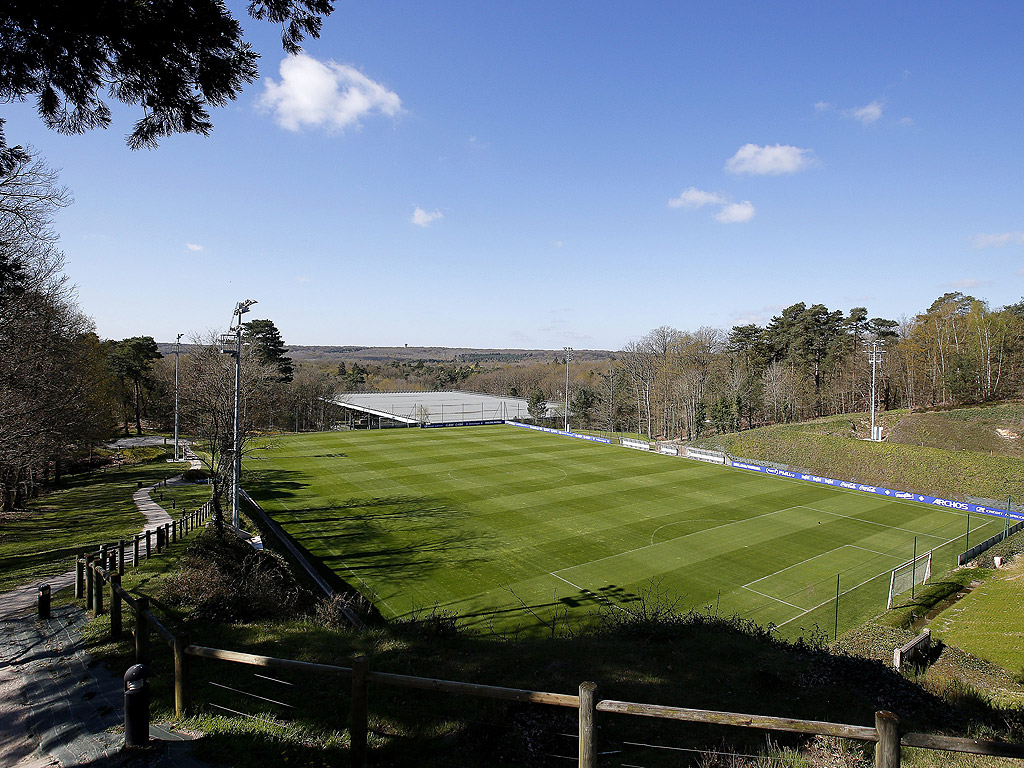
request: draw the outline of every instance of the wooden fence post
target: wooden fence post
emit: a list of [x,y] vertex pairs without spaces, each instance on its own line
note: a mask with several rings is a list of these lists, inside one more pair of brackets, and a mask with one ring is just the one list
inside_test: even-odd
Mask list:
[[133,568],[137,568],[139,563],[140,555],[140,534],[135,534],[133,538],[133,560],[132,562]]
[[122,633],[122,599],[119,591],[121,578],[118,574],[111,574],[109,581],[110,587],[110,627],[112,639],[119,639]]
[[368,660],[366,656],[359,655],[353,659],[352,672],[352,697],[350,711],[350,755],[352,768],[365,768],[367,759],[368,703],[368,686],[366,680],[366,674],[368,670]]
[[85,579],[85,560],[80,555],[76,559],[75,586],[75,599],[81,599],[84,597]]
[[594,724],[595,706],[595,693],[597,686],[595,682],[584,682],[579,687],[579,759],[578,764],[580,768],[594,768],[596,757],[596,733]]
[[177,538],[178,521],[172,519],[171,526],[171,542],[176,544]]
[[123,576],[125,567],[124,563],[125,557],[125,540],[121,538],[118,542],[118,575]]
[[145,558],[146,560],[150,559],[151,555],[152,538],[152,534],[151,530],[147,528],[145,532]]
[[188,658],[184,650],[191,643],[187,632],[179,635],[175,635],[173,643],[175,708],[176,717],[180,718],[184,717],[191,705],[190,692],[188,681]]
[[137,663],[149,665],[150,657],[150,639],[149,635],[150,631],[148,619],[146,618],[145,613],[148,609],[148,598],[144,597],[139,597],[136,601],[135,655]]
[[99,616],[104,612],[103,607],[103,588],[102,565],[98,562],[94,562],[93,567],[93,585],[94,589],[93,608],[93,616]]
[[85,589],[86,607],[88,611],[93,612],[94,596],[93,582],[94,576],[92,566],[93,555],[87,555],[85,561]]
[[899,717],[890,711],[876,711],[875,716],[875,726],[879,736],[879,740],[876,746],[875,757],[875,768],[900,768],[901,758],[899,728]]

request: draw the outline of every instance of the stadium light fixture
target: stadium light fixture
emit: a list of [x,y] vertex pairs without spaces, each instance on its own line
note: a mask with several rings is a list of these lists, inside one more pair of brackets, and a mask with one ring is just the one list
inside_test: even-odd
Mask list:
[[569,432],[569,364],[572,358],[573,347],[564,347],[566,366],[565,408],[565,431]]
[[237,303],[233,312],[233,324],[230,330],[234,332],[235,349],[233,353],[235,357],[234,419],[233,434],[232,479],[232,526],[238,529],[240,524],[239,497],[240,472],[241,458],[239,432],[240,410],[240,375],[241,357],[242,315],[248,312],[257,301],[252,299],[247,299]]
[[179,333],[176,340],[175,349],[175,391],[174,434],[174,457],[175,461],[179,461],[179,371],[180,338],[185,334]]
[[868,353],[872,367],[871,404],[870,403],[871,425],[871,433],[870,440],[875,441],[881,438],[876,437],[875,416],[876,382],[876,366],[881,360],[884,352],[877,349],[877,340],[872,342],[872,348]]

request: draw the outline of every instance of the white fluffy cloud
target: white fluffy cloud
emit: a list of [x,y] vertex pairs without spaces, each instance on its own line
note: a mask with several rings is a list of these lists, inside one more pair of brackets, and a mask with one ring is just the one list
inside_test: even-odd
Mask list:
[[188,242],[184,245],[188,251],[197,252],[204,250],[204,247],[200,244],[196,244]]
[[694,187],[690,187],[682,192],[678,197],[670,199],[668,203],[669,207],[674,208],[698,208],[710,204],[723,204],[728,201],[719,194],[700,190]]
[[859,121],[865,125],[871,124],[879,120],[883,115],[883,103],[874,101],[866,105],[848,110],[844,113],[848,116]]
[[719,210],[713,217],[718,221],[724,223],[740,223],[748,221],[753,217],[755,210],[753,205],[748,200],[738,203],[732,202],[726,197],[720,194],[701,190],[694,187],[690,187],[683,191],[678,197],[672,198],[668,201],[668,206],[672,208],[685,208],[694,209],[703,207],[707,205],[718,206]]
[[755,208],[748,200],[736,203],[731,203],[723,207],[714,217],[718,221],[724,223],[743,223],[752,219],[755,213]]
[[974,237],[974,248],[979,249],[993,247],[1003,247],[1010,244],[1020,245],[1024,245],[1024,232],[1020,231],[1014,231],[1012,232],[985,234],[979,234]]
[[261,106],[274,112],[277,123],[287,130],[298,131],[305,127],[339,130],[358,125],[363,117],[375,113],[395,117],[401,110],[401,101],[397,94],[369,78],[351,66],[330,61],[322,62],[303,53],[283,59],[279,69],[281,79],[280,83],[268,78],[264,82],[264,91],[260,99]]
[[426,227],[436,220],[443,218],[443,214],[440,210],[436,210],[429,212],[417,206],[414,211],[410,221],[415,224],[422,227]]
[[755,144],[749,143],[744,145],[726,162],[725,170],[734,174],[765,175],[778,175],[791,174],[807,169],[813,162],[811,150],[788,145],[759,146]]

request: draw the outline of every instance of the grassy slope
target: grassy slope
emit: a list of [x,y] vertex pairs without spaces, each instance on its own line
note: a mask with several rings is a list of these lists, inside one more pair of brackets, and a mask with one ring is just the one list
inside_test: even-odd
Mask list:
[[[78,550],[132,535],[143,528],[146,520],[131,498],[140,483],[147,486],[181,472],[187,465],[166,463],[162,458],[150,463],[112,467],[65,478],[60,488],[30,502],[26,511],[4,520],[0,528],[0,592],[41,577],[62,573],[72,567],[71,559]],[[199,497],[193,487],[169,488],[164,491],[166,500],[177,499],[178,508],[195,504],[195,499],[209,497],[209,488],[200,485]]]
[[934,633],[946,642],[967,650],[980,657],[997,664],[1024,682],[1024,622],[1021,615],[1021,607],[1024,603],[1024,557],[1017,556],[1011,565],[994,573],[935,619],[930,625]]
[[772,461],[810,470],[818,474],[946,498],[959,499],[969,496],[1005,500],[1008,494],[1024,499],[1024,458],[971,451],[952,450],[887,442],[875,443],[841,436],[843,427],[848,432],[849,418],[828,418],[805,424],[771,426],[733,434],[718,435],[702,440],[704,444],[720,447],[732,454],[757,461]]
[[[851,626],[884,607],[889,569],[910,557],[917,534],[921,550],[964,535],[962,514],[835,489],[505,427],[442,430],[400,430],[281,437],[253,466],[258,476],[249,489],[293,536],[338,574],[372,598],[384,615],[399,616],[436,603],[458,611],[470,625],[507,631],[518,626],[550,626],[558,615],[582,615],[601,598],[626,604],[653,580],[695,605],[718,604],[725,613],[739,612],[764,624],[775,622],[791,636],[819,625],[833,632],[837,572],[841,574],[840,628]],[[972,518],[972,536],[982,536],[997,523]],[[846,592],[877,575],[864,589]],[[947,548],[950,559],[960,542]]]
[[994,455],[1024,456],[1024,403],[1004,403],[943,411],[905,414],[897,420],[889,431],[887,440],[894,442],[953,450],[965,450]]

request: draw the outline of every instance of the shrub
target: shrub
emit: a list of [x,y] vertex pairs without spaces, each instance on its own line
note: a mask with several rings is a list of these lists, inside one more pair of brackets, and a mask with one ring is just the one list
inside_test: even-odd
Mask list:
[[286,618],[294,616],[311,607],[313,597],[295,581],[283,559],[267,550],[254,550],[245,542],[231,535],[218,537],[214,531],[206,530],[188,548],[178,571],[163,581],[159,597],[170,606],[187,609],[191,618],[234,621],[258,618]]

